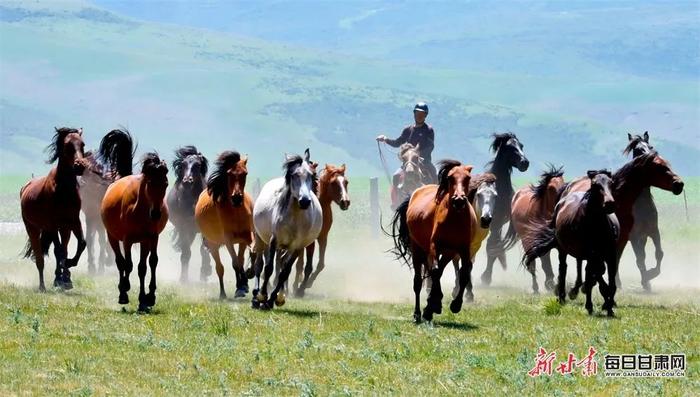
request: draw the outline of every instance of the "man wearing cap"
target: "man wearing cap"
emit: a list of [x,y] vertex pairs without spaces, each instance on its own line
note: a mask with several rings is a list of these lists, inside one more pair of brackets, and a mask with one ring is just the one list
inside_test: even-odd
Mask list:
[[[404,128],[400,136],[395,139],[390,139],[383,135],[377,136],[376,140],[387,144],[393,147],[398,147],[404,143],[408,143],[419,146],[419,152],[423,160],[422,170],[425,178],[424,183],[435,183],[437,180],[437,172],[432,162],[432,153],[434,146],[434,131],[432,127],[424,122],[429,112],[428,105],[424,102],[418,102],[413,109],[415,123]],[[393,176],[393,182],[394,186],[398,186],[402,170],[400,168]]]

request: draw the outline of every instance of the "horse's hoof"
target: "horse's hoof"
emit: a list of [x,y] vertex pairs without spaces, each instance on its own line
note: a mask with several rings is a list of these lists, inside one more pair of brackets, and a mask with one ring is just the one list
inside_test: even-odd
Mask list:
[[77,260],[74,258],[67,258],[64,263],[65,268],[71,268],[77,266]]
[[555,284],[554,280],[545,280],[545,288],[549,291],[550,291],[554,290],[555,286]]
[[222,300],[228,299],[227,298],[227,297],[226,293],[222,291],[221,293],[220,291],[219,299]]
[[645,280],[641,282],[642,287],[645,292],[651,292],[651,287],[650,283],[646,280]]
[[571,290],[568,294],[570,300],[572,300],[572,301],[576,299],[578,295],[578,291]]
[[96,270],[94,265],[89,265],[88,268],[88,275],[91,276],[95,276],[96,274]]
[[280,307],[284,305],[286,302],[286,295],[283,293],[279,293],[276,298],[275,300],[275,304]]
[[247,292],[246,290],[242,288],[238,288],[235,292],[234,297],[237,298],[245,297]]
[[413,319],[415,324],[420,324],[422,321],[421,315],[420,311],[418,311],[413,314]]
[[247,279],[253,279],[255,276],[255,272],[252,266],[245,270],[245,275]]
[[450,309],[452,313],[458,313],[461,311],[462,305],[462,300],[460,299],[456,299],[452,301],[450,305]]
[[305,290],[301,288],[298,288],[295,292],[295,297],[299,298],[303,298],[305,295]]
[[61,283],[61,279],[60,281],[59,277],[57,277],[54,279],[53,286],[56,287],[60,287]]
[[41,284],[38,291],[41,293],[45,293],[46,291],[45,285]]
[[156,298],[155,293],[150,293],[146,295],[144,301],[147,306],[151,307],[155,305],[156,303]]
[[612,307],[617,307],[617,305],[616,301],[613,300],[612,303]]
[[607,316],[610,317],[615,317],[614,311],[611,309],[607,311]]
[[481,277],[481,281],[483,286],[490,286],[491,282],[492,281],[490,276],[482,275]]
[[129,301],[128,294],[124,293],[120,293],[118,301],[118,303],[124,305],[129,304]]
[[150,306],[142,302],[140,304],[139,302],[138,311],[140,313],[149,313],[150,311]]
[[471,293],[467,293],[466,298],[467,302],[472,303],[474,302],[474,295]]
[[69,290],[73,289],[73,285],[71,280],[69,276],[64,276],[62,280],[60,282],[60,287],[64,290]]
[[265,311],[272,310],[274,306],[274,301],[265,301],[260,303],[260,309]]
[[251,300],[251,308],[256,310],[261,308],[261,304],[254,296]]
[[539,290],[535,289],[533,289],[533,295],[538,296],[539,296]]
[[256,296],[255,294],[256,299],[260,302],[266,302],[267,300],[267,295],[262,293],[258,292]]
[[566,302],[566,300],[564,296],[559,296],[558,299],[559,304],[564,305]]
[[430,322],[433,320],[433,314],[431,311],[427,310],[423,313],[422,317],[425,321]]

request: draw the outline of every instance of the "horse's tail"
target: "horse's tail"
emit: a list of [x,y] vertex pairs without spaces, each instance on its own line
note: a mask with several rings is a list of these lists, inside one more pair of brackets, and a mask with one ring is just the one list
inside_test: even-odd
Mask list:
[[553,249],[557,247],[557,242],[555,234],[554,221],[548,223],[540,222],[531,224],[526,226],[526,232],[523,238],[525,248],[525,252],[521,261],[521,264],[525,265],[544,255]]
[[513,220],[511,220],[505,235],[502,239],[501,244],[503,251],[506,251],[513,247],[518,241],[518,236],[515,229]]
[[[41,232],[40,236],[41,246],[41,254],[45,256],[48,255],[49,249],[51,244],[53,240],[53,234],[46,232]],[[30,258],[33,260],[37,259],[32,247],[31,240],[28,238],[24,248],[22,251],[22,258]]]
[[397,259],[402,259],[410,268],[411,264],[410,261],[412,257],[410,247],[410,238],[407,221],[407,212],[409,204],[409,198],[406,198],[396,209],[391,222],[391,232],[387,232],[382,225],[382,229],[386,235],[392,237],[394,243],[394,247],[391,251]]
[[106,134],[101,141],[98,151],[99,157],[102,162],[109,166],[112,171],[116,171],[121,178],[133,174],[133,160],[136,148],[132,138],[128,130],[124,129],[115,129]]
[[171,239],[171,243],[175,251],[181,253],[182,251],[181,247],[179,243],[179,234],[178,229],[177,227],[173,227],[170,237]]

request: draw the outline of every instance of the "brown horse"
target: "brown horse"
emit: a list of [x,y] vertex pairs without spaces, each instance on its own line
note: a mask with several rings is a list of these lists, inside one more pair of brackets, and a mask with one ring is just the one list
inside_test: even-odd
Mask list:
[[[105,265],[111,265],[113,259],[105,237],[105,231],[100,212],[102,201],[109,185],[120,177],[132,174],[132,163],[135,149],[132,137],[127,130],[115,129],[106,134],[102,139],[97,153],[90,152],[86,153],[87,169],[80,179],[80,192],[82,203],[82,210],[85,215],[88,268],[89,274],[95,274],[96,270],[100,274],[104,273]],[[99,242],[98,255],[99,269],[96,269],[94,249],[97,245],[95,241],[96,233]]]
[[[518,190],[513,197],[511,207],[511,222],[519,238],[523,237],[527,229],[527,225],[538,223],[547,223],[552,217],[555,205],[565,184],[563,176],[563,168],[550,165],[548,170],[542,173],[539,182],[535,185],[529,185]],[[545,286],[546,290],[552,290],[554,286],[554,275],[549,254],[541,256],[542,268],[546,275]],[[525,264],[527,269],[531,274],[533,291],[536,295],[539,291],[536,275],[535,262]],[[528,250],[523,239],[523,250]]]
[[[131,253],[132,244],[140,244],[140,259],[138,265],[138,274],[140,282],[139,302],[138,311],[146,311],[156,304],[156,269],[158,262],[157,246],[160,234],[166,226],[168,219],[168,210],[164,200],[166,189],[168,184],[166,163],[155,153],[145,153],[142,162],[141,174],[124,176],[109,186],[102,203],[101,214],[107,233],[109,242],[114,252],[120,279],[119,284],[119,304],[129,304],[128,292],[130,288],[129,276],[133,268]],[[148,294],[145,293],[146,261],[150,266],[151,275]],[[120,247],[119,242],[123,243],[123,255]]]
[[332,205],[335,202],[343,212],[348,209],[350,205],[350,200],[347,188],[349,183],[348,179],[345,175],[346,168],[345,163],[339,167],[332,165],[326,164],[318,181],[318,198],[322,209],[323,217],[323,225],[317,241],[319,246],[319,259],[317,267],[315,271],[313,269],[313,256],[315,249],[315,243],[313,243],[306,248],[306,268],[303,267],[304,254],[300,256],[296,264],[295,290],[297,296],[302,297],[304,296],[305,289],[311,288],[318,275],[325,268],[325,255],[328,237],[333,222]]
[[408,199],[415,190],[429,182],[429,178],[423,170],[423,163],[424,159],[420,156],[419,145],[415,146],[409,143],[404,143],[399,147],[398,157],[401,164],[400,174],[398,176],[398,183],[393,183],[391,189],[392,208],[397,208],[399,204]]
[[[572,255],[580,261],[587,260],[586,279],[583,290],[586,294],[586,308],[589,314],[593,313],[591,295],[593,286],[598,282],[600,291],[604,298],[603,310],[607,311],[608,316],[614,316],[613,305],[616,288],[615,277],[617,273],[619,259],[615,250],[620,230],[620,225],[614,213],[615,203],[612,192],[612,179],[609,170],[589,171],[587,177],[579,179],[571,183],[587,182],[588,190],[584,192],[579,190],[564,192],[556,206],[552,221],[543,220],[525,225],[526,232],[524,236],[526,250],[523,261],[529,263],[555,247],[559,250],[560,259],[557,292],[560,303],[565,303],[566,273],[566,255]],[[602,279],[607,265],[610,282],[609,288]]]
[[[652,196],[650,188],[644,188],[634,204],[633,210],[634,216],[634,224],[630,233],[630,244],[634,251],[637,265],[641,275],[641,282],[643,289],[650,292],[651,288],[649,281],[660,275],[660,267],[664,254],[661,246],[659,229],[658,224],[658,212]],[[650,144],[648,131],[641,136],[628,134],[628,144],[622,153],[627,154],[631,153],[634,158],[648,153],[654,149]],[[656,265],[654,268],[647,270],[645,262],[646,257],[645,248],[647,239],[651,239],[655,247],[655,253]]]
[[[176,250],[180,251],[181,272],[180,281],[184,283],[188,281],[188,269],[191,256],[191,246],[199,230],[195,223],[194,213],[196,204],[200,195],[205,188],[208,169],[208,159],[200,153],[195,146],[179,147],[175,152],[175,158],[172,165],[176,178],[173,188],[169,192],[166,199],[170,216],[169,220],[174,226],[172,241]],[[210,257],[203,239],[200,248],[201,261],[200,280],[205,281],[211,273]]]
[[[39,290],[45,291],[43,272],[44,268],[44,258],[53,242],[57,264],[55,274],[54,285],[65,289],[72,289],[69,268],[76,266],[85,246],[82,227],[79,215],[81,204],[77,177],[83,173],[86,165],[84,161],[84,143],[82,139],[82,129],[56,128],[52,142],[46,149],[49,153],[48,164],[58,161],[57,166],[52,168],[46,176],[32,179],[20,189],[20,198],[22,218],[28,235],[28,241],[24,251],[24,258],[34,258],[39,274]],[[67,250],[71,232],[76,235],[78,244],[75,256],[69,259]]]
[[[243,297],[248,291],[248,285],[244,270],[244,257],[245,249],[253,243],[253,201],[250,195],[244,191],[247,175],[247,157],[242,158],[238,152],[232,151],[225,151],[218,156],[215,165],[215,169],[209,177],[206,190],[202,191],[197,202],[194,213],[195,221],[215,262],[220,288],[220,299],[225,299],[226,295],[223,281],[224,269],[219,252],[221,245],[225,246],[231,256],[236,279],[236,288],[235,297]],[[238,253],[235,249],[234,244],[238,244]]]
[[394,252],[407,263],[411,259],[414,271],[414,280],[413,284],[415,296],[414,321],[421,322],[420,295],[425,267],[432,281],[432,286],[422,318],[431,322],[434,313],[438,314],[442,312],[442,293],[440,283],[441,276],[446,265],[458,255],[462,258],[463,265],[460,269],[459,292],[450,305],[450,310],[454,313],[461,311],[463,291],[470,281],[472,266],[470,248],[474,231],[478,226],[478,220],[468,198],[468,193],[472,166],[466,166],[455,160],[442,160],[438,176],[439,184],[423,186],[415,191],[412,196],[397,208],[392,223],[392,233],[394,240]]

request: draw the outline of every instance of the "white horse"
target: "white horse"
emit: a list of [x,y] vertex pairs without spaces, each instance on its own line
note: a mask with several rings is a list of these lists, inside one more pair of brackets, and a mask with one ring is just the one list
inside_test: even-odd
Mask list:
[[[308,151],[304,159],[299,155],[287,156],[284,164],[285,176],[271,180],[264,185],[254,205],[253,222],[256,234],[255,250],[258,254],[256,265],[256,287],[253,293],[253,308],[273,309],[275,303],[281,307],[285,302],[285,296],[279,292],[289,277],[292,266],[304,248],[316,240],[321,230],[323,219],[321,206],[316,196],[312,191],[315,175],[310,165]],[[277,284],[268,299],[267,289],[274,267],[274,260],[277,252],[281,253],[280,261],[281,271]],[[264,279],[261,288],[260,283],[261,264],[262,256],[264,256]]]

